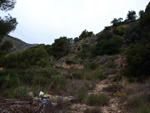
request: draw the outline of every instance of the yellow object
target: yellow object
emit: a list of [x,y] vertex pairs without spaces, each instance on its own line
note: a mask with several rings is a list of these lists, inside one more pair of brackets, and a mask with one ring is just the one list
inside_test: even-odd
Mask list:
[[57,99],[57,97],[52,97],[51,100],[56,101]]
[[123,93],[124,96],[126,96],[126,93]]
[[123,95],[119,92],[117,92],[112,95],[119,97]]
[[51,97],[53,95],[47,94],[45,94],[44,97]]

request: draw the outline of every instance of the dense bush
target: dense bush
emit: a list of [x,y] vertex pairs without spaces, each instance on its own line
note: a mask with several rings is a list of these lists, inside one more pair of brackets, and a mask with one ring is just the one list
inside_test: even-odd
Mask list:
[[[140,80],[142,81],[147,78],[146,77],[150,76],[150,57],[150,31],[149,33],[150,27],[149,28],[150,24],[149,22],[150,18],[149,14],[150,10],[150,3],[149,3],[146,8],[145,12],[143,12],[140,18],[139,23],[140,24],[136,23],[134,24],[128,29],[131,29],[129,33],[127,29],[127,31],[128,35],[126,35],[129,40],[129,42],[135,42],[135,38],[140,40],[135,43],[130,45],[126,52],[127,58],[127,64],[124,69],[123,72],[123,74],[129,77],[136,77]],[[137,34],[140,33],[140,27],[141,29],[141,35]],[[133,31],[133,35],[132,33]]]
[[79,37],[79,40],[81,40],[85,38],[89,37],[93,35],[93,32],[89,32],[86,30],[84,30]]
[[4,67],[11,68],[23,68],[23,69],[31,67],[33,65],[37,65],[43,67],[47,65],[48,63],[48,56],[49,56],[46,50],[45,51],[44,45],[40,45],[38,46],[37,46],[30,48],[26,50],[21,53],[16,54],[12,54],[6,57],[5,58],[3,64]]
[[93,62],[91,63],[84,64],[86,65],[84,66],[86,69],[95,70],[98,66],[98,64]]
[[140,113],[149,113],[150,111],[149,105],[150,103],[150,95],[148,94],[146,94],[142,95],[144,94],[138,96],[136,95],[137,96],[132,96],[127,102],[127,106],[128,108],[134,110],[131,112],[135,111],[133,112]]
[[124,40],[125,38],[125,43],[128,45],[132,43],[134,43],[139,40],[141,40],[141,29],[139,25],[139,22],[134,22],[134,23],[127,27],[125,33]]
[[113,30],[114,34],[122,36],[123,34],[124,36],[125,31],[125,27],[121,25],[119,26],[113,29],[115,30],[114,31]]
[[94,76],[97,81],[97,79],[102,80],[108,78],[106,77],[108,76],[104,75],[102,70],[98,70],[94,72]]
[[112,38],[113,34],[114,33],[110,30],[105,30],[99,34],[97,40],[98,42],[104,39],[108,39],[107,40]]
[[123,43],[123,39],[119,36],[115,35],[110,39],[104,39],[98,42],[96,46],[96,51],[97,53],[95,54],[100,55],[106,55],[104,54],[109,55],[116,54],[120,53],[121,47]]
[[5,41],[0,48],[0,50],[8,52],[13,46],[13,45],[11,41]]
[[52,45],[51,50],[52,48],[51,52],[52,50],[52,55],[56,58],[58,59],[66,55],[70,52],[70,48],[72,40],[73,39],[70,39],[66,37],[60,37],[59,39],[55,39],[55,41]]
[[0,71],[0,87],[3,88],[14,88],[20,85],[21,81],[20,83],[20,78],[14,70],[3,70],[5,71]]
[[150,14],[149,16],[150,12],[150,2],[149,2],[145,10],[145,12],[142,12],[142,14],[140,18],[140,25],[142,32],[143,39],[144,38],[149,39],[150,37],[150,20],[149,22],[150,18]]
[[90,48],[90,46],[86,44],[84,44],[83,46],[82,44],[82,48],[81,52],[76,56],[82,59],[85,59],[90,56],[89,46]]
[[87,89],[84,87],[80,87],[79,91],[78,89],[77,96],[79,102],[80,100],[80,102],[84,101],[85,98],[87,94]]
[[150,42],[146,40],[145,41],[141,41],[135,44],[129,45],[131,46],[127,49],[126,53],[127,57],[127,65],[126,65],[124,70],[123,71],[126,76],[131,77],[131,76],[134,77],[140,77],[138,78],[144,77],[142,78],[149,76],[150,74],[150,58],[149,60],[150,56]]

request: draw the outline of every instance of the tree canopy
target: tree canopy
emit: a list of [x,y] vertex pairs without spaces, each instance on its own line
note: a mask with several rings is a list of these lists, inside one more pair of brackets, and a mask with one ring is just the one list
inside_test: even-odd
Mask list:
[[12,10],[14,7],[16,3],[16,0],[0,0],[0,10],[5,11]]
[[60,58],[68,54],[70,51],[71,39],[70,39],[66,37],[60,37],[60,38],[55,40],[55,41],[52,45],[52,53],[54,57],[59,59]]
[[113,25],[113,26],[117,26],[121,24],[123,19],[122,18],[116,19],[118,18],[114,18],[111,22]]
[[127,21],[130,22],[132,22],[136,20],[137,16],[135,11],[128,11],[127,17]]
[[0,35],[2,36],[6,35],[10,32],[14,30],[15,30],[17,24],[18,24],[16,20],[16,18],[12,18],[12,16],[8,15],[9,16],[5,16],[5,17],[3,20],[0,16]]

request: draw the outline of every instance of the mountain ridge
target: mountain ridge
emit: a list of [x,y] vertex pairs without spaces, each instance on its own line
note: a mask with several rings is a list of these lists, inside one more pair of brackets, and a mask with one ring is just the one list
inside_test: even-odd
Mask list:
[[0,44],[1,45],[6,41],[11,41],[13,45],[13,48],[10,49],[8,55],[11,54],[18,53],[23,51],[31,47],[38,45],[39,44],[30,44],[23,41],[15,37],[9,35],[5,35],[7,36],[4,36],[1,43]]

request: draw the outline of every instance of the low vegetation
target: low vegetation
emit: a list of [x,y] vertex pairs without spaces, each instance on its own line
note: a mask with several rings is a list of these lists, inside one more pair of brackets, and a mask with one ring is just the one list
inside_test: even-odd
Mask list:
[[87,98],[87,104],[91,106],[98,105],[102,106],[110,104],[109,103],[109,97],[107,95],[103,94],[99,94],[101,93],[97,94],[90,94]]
[[[1,91],[0,96],[6,98],[14,98],[30,100],[34,98],[27,94],[31,91],[36,98],[40,91],[54,95],[71,96],[75,97],[75,101],[73,103],[82,103],[90,107],[85,110],[84,113],[102,113],[101,107],[110,105],[110,99],[113,99],[123,103],[122,105],[128,112],[143,113],[149,113],[150,111],[149,104],[150,106],[150,94],[146,92],[149,91],[149,85],[147,86],[150,75],[150,22],[149,24],[150,16],[150,2],[144,11],[140,11],[140,16],[137,20],[136,11],[128,11],[127,18],[124,22],[122,18],[116,18],[111,22],[112,26],[105,27],[103,31],[95,35],[90,31],[84,30],[80,36],[74,39],[65,37],[61,37],[55,40],[52,45],[47,45],[41,44],[27,49],[21,52],[13,54],[7,54],[11,49],[14,46],[11,41],[2,42],[4,36],[15,29],[17,24],[16,19],[9,16],[5,19],[0,18],[0,81],[0,87]],[[46,106],[47,112],[51,111],[56,112],[60,109],[61,111],[66,112],[68,107],[71,103],[64,103],[60,101],[56,110],[50,103]],[[103,83],[108,84],[108,87],[103,88],[102,93],[95,92],[88,94],[88,92],[91,92],[96,88],[98,83]],[[10,9],[1,8],[4,6],[0,6],[0,10],[8,10]]]

